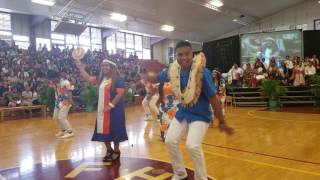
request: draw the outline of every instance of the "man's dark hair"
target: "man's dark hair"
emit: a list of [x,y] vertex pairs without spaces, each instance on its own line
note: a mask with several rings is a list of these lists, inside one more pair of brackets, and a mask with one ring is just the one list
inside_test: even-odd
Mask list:
[[180,41],[176,44],[175,51],[179,48],[184,47],[188,47],[192,48],[190,43],[187,41]]

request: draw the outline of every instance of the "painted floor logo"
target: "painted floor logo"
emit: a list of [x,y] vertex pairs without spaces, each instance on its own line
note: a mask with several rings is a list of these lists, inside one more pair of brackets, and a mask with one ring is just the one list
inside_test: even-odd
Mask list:
[[[50,165],[36,164],[31,167],[26,171],[22,171],[20,167],[4,170],[0,170],[0,174],[2,175],[3,179],[17,179],[40,180],[57,180],[61,179],[94,180],[130,180],[162,180],[171,179],[172,175],[172,169],[171,164],[162,161],[138,158],[123,157],[120,162],[110,163],[104,163],[98,158],[86,159],[79,161],[68,160],[64,160],[58,161]],[[189,177],[188,179],[193,179],[193,171],[187,169]]]

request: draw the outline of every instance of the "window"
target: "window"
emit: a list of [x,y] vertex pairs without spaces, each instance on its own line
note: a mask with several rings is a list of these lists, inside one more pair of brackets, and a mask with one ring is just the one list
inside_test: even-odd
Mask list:
[[108,37],[107,37],[106,42],[107,52],[108,50],[109,54],[115,54],[116,52],[116,45],[115,34],[112,35]]
[[80,36],[78,36],[70,34],[62,34],[56,33],[54,32],[54,28],[58,22],[56,21],[51,21],[51,32],[52,30],[51,36],[52,44],[55,45],[59,45],[60,49],[62,47],[67,47],[72,48],[72,46],[77,47],[82,47],[87,50],[89,49],[93,50],[95,49],[99,50],[102,49],[102,39],[101,30],[100,28],[88,27],[85,30]]
[[94,44],[92,44],[92,50],[98,50],[96,51],[102,50],[102,45]]
[[71,34],[66,34],[66,40],[67,44],[72,45],[76,45],[77,44],[76,41],[76,36]]
[[11,18],[10,14],[4,13],[0,13],[0,30],[5,30],[10,31],[12,30],[11,25]]
[[1,39],[5,41],[10,42],[12,39],[12,33],[9,31],[1,31],[0,29],[0,39]]
[[130,54],[134,55],[134,50],[132,49],[126,49],[126,57],[129,58]]
[[[89,50],[92,48],[89,46],[79,46],[82,47],[85,51],[85,53],[88,49]],[[72,49],[72,46],[71,47]]]
[[117,32],[116,35],[116,47],[120,49],[125,49],[125,34],[121,32]]
[[43,48],[44,45],[46,45],[46,48],[49,50],[51,50],[51,44],[50,39],[40,38],[36,38],[36,48],[38,49],[39,48],[39,44],[41,44]]
[[15,42],[15,43],[19,48],[24,49],[28,49],[29,45],[30,45],[29,41],[29,37],[28,36],[18,35],[13,35],[13,39]]
[[[142,58],[145,59],[151,59],[151,53],[150,49],[143,49],[143,54]],[[141,58],[140,56],[139,58]]]
[[79,36],[79,42],[80,46],[85,46],[89,47],[91,46],[90,33],[90,29],[88,26],[83,33]]
[[98,50],[102,49],[102,42],[101,29],[95,28],[91,28],[91,36],[92,50],[96,50],[94,49]]
[[151,55],[150,44],[150,37],[143,37],[142,39],[143,53],[143,57],[141,58],[146,59],[151,59]]
[[138,59],[143,59],[143,53],[141,52],[136,52],[136,54],[138,57]]
[[4,13],[0,13],[0,39],[5,40],[5,41],[10,42],[12,40],[11,23],[11,18],[10,14]]
[[134,38],[133,34],[126,34],[126,48],[129,49],[134,49]]
[[148,49],[150,49],[150,37],[143,37],[143,48]]
[[64,42],[65,36],[63,34],[53,33],[52,32],[51,37],[52,39],[59,40],[63,40]]
[[91,40],[93,44],[102,44],[101,29],[95,28],[91,28]]
[[[135,35],[135,50],[138,51],[142,51],[142,36]],[[139,57],[142,58],[142,56]]]
[[56,21],[51,21],[51,31],[53,32],[55,28],[55,26],[56,26],[58,22]]
[[63,45],[64,47],[65,41],[63,40],[52,40],[52,44]]

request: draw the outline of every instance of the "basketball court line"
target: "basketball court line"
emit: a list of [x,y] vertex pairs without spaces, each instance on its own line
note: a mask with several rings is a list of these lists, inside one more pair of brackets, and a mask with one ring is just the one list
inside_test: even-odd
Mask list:
[[[168,161],[161,159],[154,158],[148,157],[135,156],[129,155],[131,156],[123,156],[121,157],[127,158],[131,158],[144,159],[157,161],[164,162],[170,164],[172,163],[169,161]],[[0,171],[10,170],[11,169],[18,168],[21,166],[14,166],[12,167],[7,168],[3,169],[0,169]],[[56,159],[56,162],[66,160],[73,160],[71,159],[62,158],[60,159]],[[212,180],[217,180],[217,179],[213,177],[208,174],[206,175]],[[8,180],[6,179],[0,174],[0,180]],[[35,165],[40,164],[43,162],[35,162],[31,165]],[[191,167],[187,166],[184,166],[187,168],[193,171],[195,170]],[[98,157],[102,158],[105,156],[95,156],[95,157],[99,158]],[[5,179],[1,179],[2,177]]]
[[276,158],[280,159],[293,161],[297,162],[310,164],[315,165],[320,165],[320,162],[315,162],[303,160],[296,159],[284,157],[282,156],[278,156],[262,153],[251,151],[244,150],[230,147],[215,145],[214,144],[202,143],[203,144],[209,146],[225,149],[233,150],[234,151],[248,153],[258,155],[269,157]]
[[260,119],[275,121],[282,121],[297,122],[308,123],[312,123],[319,124],[320,122],[320,121],[316,121],[315,119],[315,121],[311,120],[307,121],[308,120],[297,120],[281,119],[273,118],[269,117],[257,116],[252,113],[259,111],[257,110],[250,110],[247,112],[248,116],[249,116],[253,118]]
[[204,151],[204,153],[210,154],[210,155],[222,157],[224,158],[236,160],[250,163],[258,165],[270,167],[280,169],[286,170],[294,172],[296,172],[304,174],[312,175],[316,176],[320,176],[320,174],[319,172],[315,172],[304,170],[293,168],[291,168],[284,166],[277,165],[263,162],[252,160],[247,159],[233,156],[223,154],[219,153],[215,153],[207,151]]

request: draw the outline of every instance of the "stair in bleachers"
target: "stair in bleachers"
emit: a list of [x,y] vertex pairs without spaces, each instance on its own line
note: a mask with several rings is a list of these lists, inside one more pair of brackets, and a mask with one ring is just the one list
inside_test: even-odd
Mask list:
[[232,96],[234,106],[266,106],[267,104],[267,98],[261,96],[259,91],[258,88],[233,88],[232,91],[227,92]]
[[[232,96],[234,106],[267,106],[267,104],[268,98],[261,96],[261,94],[259,90],[259,88],[233,88],[232,90],[228,91],[228,95]],[[310,87],[305,86],[303,87],[287,87],[288,91],[287,91],[286,95],[280,97],[280,103],[281,107],[285,105],[315,105],[315,99],[313,95],[310,90]]]
[[309,86],[294,87],[290,86],[292,87],[287,87],[288,90],[285,96],[281,96],[280,99],[280,104],[282,108],[285,105],[312,105],[314,106],[316,104],[314,95],[311,93],[310,88]]

